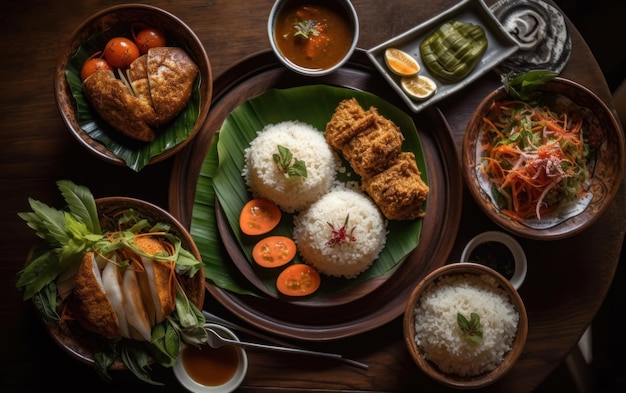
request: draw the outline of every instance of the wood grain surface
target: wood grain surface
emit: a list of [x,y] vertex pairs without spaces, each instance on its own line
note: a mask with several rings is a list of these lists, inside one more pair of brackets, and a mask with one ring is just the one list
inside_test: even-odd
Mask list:
[[[16,214],[28,210],[29,196],[57,207],[63,202],[54,182],[64,178],[90,187],[95,197],[126,196],[143,199],[168,209],[169,205],[169,186],[174,157],[145,168],[140,173],[101,161],[86,151],[68,131],[58,113],[54,97],[53,80],[56,62],[73,30],[90,15],[119,1],[25,0],[0,4],[0,71],[0,193],[1,197],[0,222],[3,233],[0,242],[0,285],[2,292],[0,335],[4,340],[0,373],[0,391],[61,391],[75,386],[92,392],[183,391],[170,370],[153,366],[152,373],[165,387],[145,385],[124,372],[113,374],[114,382],[101,382],[91,368],[71,358],[48,337],[31,304],[24,301],[15,287],[16,277],[37,237]],[[529,266],[526,281],[519,291],[527,309],[529,325],[526,347],[510,374],[483,391],[531,392],[568,356],[596,314],[613,280],[626,227],[626,188],[623,183],[607,213],[582,233],[570,238],[547,242],[518,238],[527,253]],[[342,363],[323,362],[318,359],[249,350],[249,371],[239,391],[330,392],[452,392],[422,374],[410,357],[403,341],[401,316],[375,329],[352,337],[322,342],[297,342],[307,348],[336,352],[369,365],[367,371]],[[265,26],[273,0],[244,1],[240,0],[161,0],[149,2],[178,16],[194,30],[204,44],[216,79],[236,63],[270,47]],[[362,28],[358,48],[369,49],[421,23],[457,3],[453,0],[396,1],[354,0]],[[466,124],[481,99],[499,85],[499,77],[492,71],[438,105],[449,124],[458,157]],[[610,90],[591,51],[568,19],[572,43],[572,56],[561,74],[590,88],[612,107]],[[457,261],[466,242],[481,231],[500,229],[483,214],[465,189],[459,231],[441,239],[451,245],[448,261]],[[207,294],[205,308],[236,323],[244,323]]]

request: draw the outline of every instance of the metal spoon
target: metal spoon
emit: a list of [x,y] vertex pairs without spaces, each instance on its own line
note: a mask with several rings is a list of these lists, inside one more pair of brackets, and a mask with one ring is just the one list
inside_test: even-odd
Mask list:
[[210,347],[217,348],[227,344],[247,347],[284,352],[310,355],[338,359],[342,359],[342,355],[338,354],[314,351],[304,349],[278,346],[256,343],[233,340],[222,336],[216,331],[210,328],[205,328],[208,334],[208,343]]

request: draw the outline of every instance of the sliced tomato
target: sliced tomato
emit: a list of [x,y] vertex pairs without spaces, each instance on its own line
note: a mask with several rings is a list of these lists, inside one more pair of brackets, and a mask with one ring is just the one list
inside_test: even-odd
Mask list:
[[271,268],[283,266],[291,261],[296,256],[296,244],[292,239],[284,236],[269,236],[259,241],[254,247],[252,253],[253,259],[259,266]]
[[276,284],[278,291],[287,296],[306,296],[315,292],[319,287],[321,283],[321,278],[316,269],[306,264],[293,264],[284,269],[279,275],[277,279]]
[[261,235],[267,233],[276,227],[280,221],[281,217],[281,212],[277,205],[268,200],[262,199],[253,199],[245,204],[240,214],[239,222],[242,232],[248,235]]

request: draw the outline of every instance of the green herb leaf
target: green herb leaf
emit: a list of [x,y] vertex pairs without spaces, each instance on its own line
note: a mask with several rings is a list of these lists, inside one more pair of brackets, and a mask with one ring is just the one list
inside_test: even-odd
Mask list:
[[480,321],[480,316],[476,313],[472,312],[470,315],[470,320],[468,321],[461,313],[457,313],[457,322],[466,339],[467,340],[475,344],[481,344],[483,337],[483,327]]
[[292,152],[287,148],[281,145],[277,145],[278,149],[278,154],[274,153],[272,156],[274,162],[278,168],[287,178],[292,177],[307,177],[306,165],[304,161],[293,158]]
[[73,182],[66,180],[58,180],[57,185],[69,207],[70,212],[76,217],[78,221],[84,224],[89,232],[96,234],[100,234],[101,232],[97,210],[94,198],[90,191],[87,187],[74,184]]
[[501,75],[501,80],[504,87],[508,94],[515,98],[528,101],[532,100],[532,95],[538,86],[540,86],[559,75],[559,73],[554,71],[548,70],[538,69],[536,70],[531,70],[527,72],[519,74],[509,73]]
[[314,20],[304,20],[300,21],[294,26],[296,30],[293,36],[300,36],[306,39],[310,39],[310,35],[315,36],[319,35],[319,30],[317,29],[318,25]]

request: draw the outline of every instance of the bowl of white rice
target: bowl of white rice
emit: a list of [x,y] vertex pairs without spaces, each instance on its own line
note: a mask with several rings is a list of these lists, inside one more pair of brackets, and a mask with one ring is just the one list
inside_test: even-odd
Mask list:
[[299,252],[305,262],[314,267],[321,273],[329,276],[342,277],[350,279],[356,277],[371,266],[385,246],[386,240],[386,223],[380,211],[374,203],[362,192],[345,187],[336,187],[309,206],[306,210],[294,217],[294,239],[298,247]]
[[412,357],[421,370],[431,378],[449,387],[468,389],[484,387],[493,383],[505,375],[514,365],[524,348],[528,330],[528,321],[524,303],[516,290],[508,280],[494,270],[475,263],[454,263],[438,268],[425,277],[414,289],[406,306],[403,323],[405,341]]
[[[285,121],[267,125],[258,132],[256,137],[244,151],[245,161],[243,172],[243,176],[254,197],[267,199],[274,202],[284,211],[290,213],[301,211],[328,192],[335,182],[335,176],[339,162],[324,138],[323,134],[311,125],[298,121]],[[288,174],[285,167],[295,168],[295,162],[301,162],[306,169],[306,176],[300,173]],[[288,165],[281,166],[280,161],[288,160]]]

